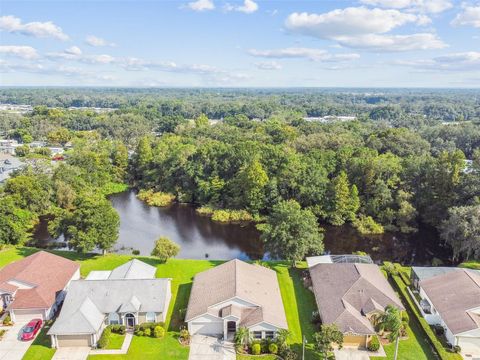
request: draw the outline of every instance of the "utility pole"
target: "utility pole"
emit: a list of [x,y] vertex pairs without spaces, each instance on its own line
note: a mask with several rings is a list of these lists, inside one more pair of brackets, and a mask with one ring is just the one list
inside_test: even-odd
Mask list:
[[305,358],[305,345],[307,342],[305,335],[303,336],[302,345],[302,360],[306,359]]

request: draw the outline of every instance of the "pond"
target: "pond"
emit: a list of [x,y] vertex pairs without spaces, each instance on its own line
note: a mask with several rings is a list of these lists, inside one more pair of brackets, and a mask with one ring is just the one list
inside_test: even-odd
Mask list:
[[[264,251],[260,236],[254,225],[225,224],[217,223],[206,217],[198,215],[193,206],[176,204],[166,208],[151,207],[137,199],[135,192],[128,191],[110,197],[111,202],[119,214],[121,221],[119,237],[114,247],[114,252],[131,254],[133,250],[139,250],[141,255],[149,255],[157,238],[164,235],[182,246],[178,258],[205,259],[230,259],[234,258],[247,259],[264,259]],[[434,231],[422,228],[417,234],[411,236],[388,234],[377,236],[362,236],[349,226],[325,226],[325,250],[333,254],[347,254],[357,251],[366,251],[376,260],[393,260],[408,264],[429,264],[434,257],[447,260],[450,255],[448,250],[439,246],[439,241]],[[42,221],[34,236],[34,245],[41,247],[50,247],[61,244],[64,238],[53,239],[49,236],[46,227],[46,221]]]

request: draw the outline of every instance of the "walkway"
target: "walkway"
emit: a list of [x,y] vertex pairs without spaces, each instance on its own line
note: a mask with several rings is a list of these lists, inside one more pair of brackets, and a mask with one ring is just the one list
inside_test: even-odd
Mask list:
[[386,357],[386,353],[381,345],[379,351],[375,352],[353,348],[346,348],[338,349],[334,350],[335,358],[337,360],[368,360],[372,357]]
[[191,339],[190,347],[189,360],[235,360],[236,356],[234,347],[233,343],[229,342],[224,342],[214,337],[208,336],[194,335]]
[[127,354],[129,348],[132,340],[133,336],[131,332],[127,332],[123,343],[121,349],[94,349],[90,350],[90,355],[114,355]]

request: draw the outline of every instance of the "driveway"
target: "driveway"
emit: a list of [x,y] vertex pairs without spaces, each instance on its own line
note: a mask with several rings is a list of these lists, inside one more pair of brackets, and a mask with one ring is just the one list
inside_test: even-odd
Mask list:
[[193,335],[191,340],[190,347],[189,360],[235,360],[236,356],[234,348],[233,343],[228,342],[224,342],[214,337],[197,335]]
[[90,347],[59,347],[61,348],[57,349],[53,357],[52,356],[52,360],[83,360],[87,359],[88,356],[91,349]]
[[344,349],[338,350],[334,350],[335,358],[337,360],[368,360],[370,359],[368,351],[364,351],[356,349],[342,348]]
[[26,322],[21,323],[16,323],[10,327],[0,327],[3,329],[8,330],[0,341],[0,360],[21,360],[26,352],[33,341],[24,341],[26,342],[20,340],[21,332],[22,328],[26,325]]

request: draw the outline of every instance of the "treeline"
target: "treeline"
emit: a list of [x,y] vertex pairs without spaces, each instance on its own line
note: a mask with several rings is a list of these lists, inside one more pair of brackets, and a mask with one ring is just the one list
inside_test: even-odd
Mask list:
[[0,103],[27,104],[34,106],[43,105],[50,107],[96,107],[122,109],[133,109],[156,117],[180,115],[186,118],[194,118],[203,113],[212,119],[219,119],[231,115],[243,114],[252,119],[266,119],[280,112],[292,112],[303,116],[350,115],[363,116],[374,120],[401,121],[414,116],[419,121],[429,120],[438,121],[480,121],[479,90],[373,89],[206,89],[78,89],[73,88],[59,89],[0,89]]

